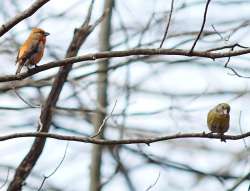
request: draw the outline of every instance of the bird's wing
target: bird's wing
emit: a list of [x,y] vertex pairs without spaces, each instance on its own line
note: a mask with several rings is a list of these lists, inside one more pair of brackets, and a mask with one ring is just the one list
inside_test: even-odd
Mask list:
[[215,114],[213,110],[210,110],[207,117],[207,122],[208,126],[211,126],[212,122],[213,124],[214,116]]
[[26,60],[28,59],[33,55],[39,51],[39,47],[40,41],[39,39],[32,39],[32,41],[31,43],[29,39],[23,44],[23,45],[20,49],[18,53],[17,62],[21,59],[25,61]]

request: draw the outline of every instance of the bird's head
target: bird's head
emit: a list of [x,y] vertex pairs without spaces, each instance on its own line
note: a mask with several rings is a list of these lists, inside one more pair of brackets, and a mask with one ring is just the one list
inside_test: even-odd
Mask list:
[[226,103],[221,103],[216,106],[216,111],[222,115],[229,115],[230,111],[230,105]]
[[33,28],[32,30],[32,34],[38,35],[47,36],[50,34],[42,29],[38,28]]

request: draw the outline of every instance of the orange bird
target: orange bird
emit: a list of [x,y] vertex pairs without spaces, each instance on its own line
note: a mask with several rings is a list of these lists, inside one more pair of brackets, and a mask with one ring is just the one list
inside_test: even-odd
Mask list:
[[27,39],[19,49],[16,61],[17,67],[16,74],[20,74],[22,67],[25,65],[29,70],[29,66],[33,65],[37,66],[35,65],[40,61],[43,56],[46,40],[46,36],[48,36],[50,34],[39,28],[33,28],[28,38]]

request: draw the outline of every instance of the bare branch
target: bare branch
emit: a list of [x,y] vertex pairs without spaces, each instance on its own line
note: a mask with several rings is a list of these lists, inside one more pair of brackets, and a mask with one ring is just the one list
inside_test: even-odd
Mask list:
[[162,46],[165,40],[166,39],[170,24],[173,10],[174,4],[174,0],[171,0],[171,6],[170,13],[168,17],[168,21],[166,29],[162,40],[159,48],[162,48]]
[[[241,121],[242,111],[240,111],[239,118],[239,123],[238,121],[239,124],[239,128],[242,135],[243,133],[243,131],[241,125]],[[248,150],[248,146],[246,141],[243,137],[243,142],[246,150]]]
[[192,53],[196,45],[196,44],[198,41],[203,31],[205,25],[207,14],[209,4],[211,0],[207,0],[207,1],[204,14],[203,19],[202,25],[199,33],[196,39],[193,44],[191,49],[190,50],[190,55]]
[[61,160],[55,169],[48,175],[46,176],[45,174],[43,180],[38,190],[39,191],[41,190],[46,180],[47,179],[54,175],[60,167],[62,164],[66,156],[67,151],[69,143],[70,142],[67,142],[63,156]]
[[220,32],[218,32],[214,25],[211,25],[216,34],[220,37],[221,40],[226,41],[228,40],[226,39],[224,39],[224,38]]
[[36,105],[33,104],[29,102],[24,98],[20,95],[15,87],[15,83],[12,82],[12,84],[11,82],[12,88],[17,97],[22,101],[28,106],[32,108],[40,108],[40,106]]
[[117,103],[117,100],[116,100],[111,112],[111,113],[104,118],[102,123],[100,127],[98,129],[97,133],[94,135],[90,137],[93,138],[94,138],[100,135],[103,131],[103,129],[107,121],[111,116],[112,118],[113,113]]
[[[194,51],[190,54],[189,50],[177,49],[133,49],[121,51],[107,51],[95,53],[87,54],[81,56],[66,58],[62,60],[58,61],[50,62],[46,64],[33,68],[26,72],[16,75],[8,75],[0,77],[0,82],[4,82],[17,80],[21,80],[33,75],[42,71],[48,70],[48,69],[62,66],[71,65],[78,62],[95,60],[107,58],[124,57],[139,55],[173,55],[186,56],[190,57],[191,56],[207,58],[214,59],[218,58],[231,57],[242,55],[250,53],[250,48],[245,48],[247,49],[240,50],[220,52],[198,51]],[[85,64],[88,65],[90,64]]]
[[10,168],[8,166],[6,178],[2,185],[0,186],[0,190],[6,185],[8,181]]
[[153,184],[152,184],[145,190],[147,191],[151,190],[156,184],[158,181],[160,177],[160,172],[159,172],[157,177]]
[[[54,80],[51,90],[43,107],[42,106],[39,122],[37,129],[40,132],[48,132],[50,128],[53,114],[53,108],[56,104],[59,98],[59,96],[70,71],[71,71],[72,65],[66,65],[68,66],[61,67],[59,71]],[[16,171],[13,179],[8,187],[8,191],[21,191],[23,183],[30,173],[35,165],[43,150],[46,141],[45,137],[37,137],[34,142],[29,152],[24,158],[18,167]],[[72,40],[69,46],[65,57],[67,58],[76,56],[80,48],[89,35],[94,29],[96,27],[92,27],[89,25],[82,25],[81,27],[76,29]]]
[[23,20],[29,17],[34,14],[37,10],[45,4],[51,0],[36,0],[29,8],[20,13],[10,20],[4,24],[0,27],[0,37],[10,30],[12,28],[17,24]]
[[250,177],[250,172],[248,173],[244,176],[238,179],[236,183],[234,184],[236,185],[234,185],[229,189],[226,191],[233,191],[242,183]]
[[[244,76],[240,74],[233,68],[229,66],[228,66],[231,59],[231,56],[229,56],[225,64],[224,63],[224,67],[230,69],[233,73],[235,75],[238,77],[243,78],[250,78],[250,77],[246,76]],[[245,48],[245,47],[238,44],[233,44],[235,45],[231,46],[231,51],[233,51],[236,46],[237,48],[237,46]]]
[[[132,144],[139,144],[141,143],[149,145],[152,143],[170,140],[181,139],[186,138],[190,139],[191,138],[215,139],[221,139],[221,135],[219,134],[214,134],[202,132],[203,133],[178,133],[176,134],[163,136],[146,138],[125,139],[119,140],[111,140],[99,139],[81,136],[70,136],[57,134],[40,132],[31,132],[29,133],[17,133],[8,135],[0,136],[0,141],[4,141],[17,138],[32,137],[50,138],[60,140],[65,140],[75,142],[79,142],[96,144],[103,145],[111,145]],[[237,135],[224,135],[223,139],[224,138],[227,140],[239,140],[248,137],[250,137],[250,132],[246,133]]]
[[[171,168],[177,170],[186,172],[193,173],[199,176],[202,176],[213,177],[219,180],[236,179],[240,178],[239,177],[228,174],[223,173],[209,172],[202,171],[191,166],[186,164],[170,160],[164,157],[161,157],[146,153],[140,149],[141,150],[139,150],[123,145],[122,149],[123,148],[130,152],[135,153],[133,154],[139,155],[146,159],[146,162],[152,164],[156,164],[168,169]],[[249,180],[249,179],[250,178],[246,179]]]

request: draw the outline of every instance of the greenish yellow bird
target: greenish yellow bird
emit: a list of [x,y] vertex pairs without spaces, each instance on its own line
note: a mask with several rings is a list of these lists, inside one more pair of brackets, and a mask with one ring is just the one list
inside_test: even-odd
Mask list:
[[221,135],[221,141],[226,142],[225,138],[222,137],[224,133],[228,131],[229,127],[230,117],[229,112],[230,114],[230,105],[226,103],[220,103],[210,110],[207,117],[207,125],[209,129],[212,133],[217,133]]

